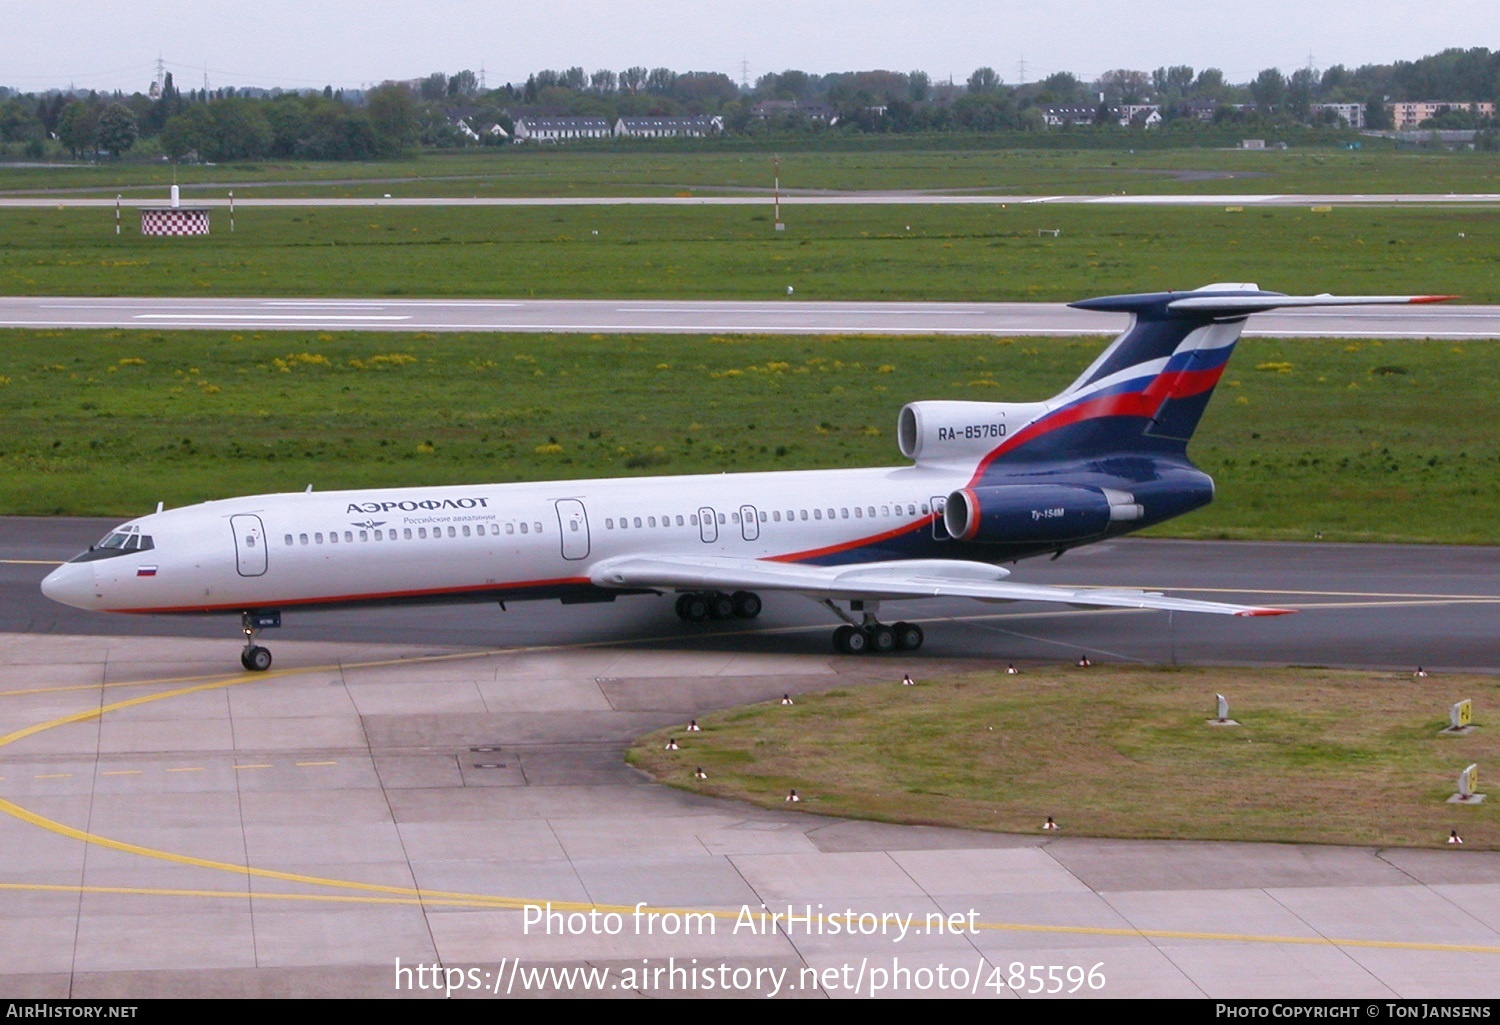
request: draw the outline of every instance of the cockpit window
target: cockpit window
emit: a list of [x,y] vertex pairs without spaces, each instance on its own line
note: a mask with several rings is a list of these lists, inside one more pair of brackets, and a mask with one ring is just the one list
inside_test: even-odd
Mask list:
[[70,562],[87,562],[116,557],[154,549],[153,537],[140,533],[138,528],[129,527],[117,529],[108,534],[98,543],[86,551],[73,558]]

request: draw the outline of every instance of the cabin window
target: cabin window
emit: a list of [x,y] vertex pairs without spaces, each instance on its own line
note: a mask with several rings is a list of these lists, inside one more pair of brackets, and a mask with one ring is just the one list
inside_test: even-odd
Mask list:
[[369,535],[367,530],[360,530],[359,533],[359,540],[362,542],[369,542]]
[[921,507],[921,511],[925,516],[929,511],[928,505],[924,502]]
[[403,528],[403,538],[407,540],[411,540],[413,536],[411,528]]
[[329,534],[329,544],[335,544],[339,542],[339,536],[337,531],[331,531]]
[[759,522],[763,523],[767,522],[767,514],[763,511],[759,511],[758,516]]
[[854,514],[856,518],[863,518],[863,512],[860,507],[854,507]]
[[303,533],[299,535],[300,544],[305,545],[309,544],[309,538],[307,534]]
[[813,511],[815,519],[820,520],[822,519],[822,509],[814,509]]
[[781,522],[781,512],[777,510],[773,512],[773,518],[774,522]]
[[285,545],[289,546],[293,545],[294,541],[292,534],[285,534]]
[[[384,540],[383,531],[377,529],[373,532],[374,534],[374,540],[379,541]],[[394,538],[394,532],[393,535]]]
[[689,520],[690,524],[694,526],[699,526],[699,520],[697,514],[689,514]]
[[717,515],[718,525],[725,525],[726,521],[725,513],[719,513]]
[[462,526],[462,534],[465,538],[471,536],[471,528],[467,525]]
[[322,544],[324,540],[322,532],[314,532],[314,540],[316,544]]
[[515,523],[506,523],[506,534],[515,534]]
[[648,526],[654,529],[657,525],[656,517],[651,515],[648,519]]
[[675,518],[676,525],[680,527],[684,525],[684,517],[679,514]]
[[635,528],[642,528],[642,521],[641,517],[636,516],[633,520],[633,524]]
[[520,532],[524,534],[528,533],[528,524],[524,521],[520,523]]
[[808,510],[804,509],[800,511],[800,519],[804,521],[808,520]]
[[738,524],[740,521],[740,515],[737,511],[730,514],[730,518],[733,523]]
[[457,534],[456,528],[451,525],[447,527],[447,536],[450,538],[455,538]]
[[533,524],[534,532],[539,534],[543,532],[543,527],[541,522],[537,522]]
[[607,529],[614,529],[614,522],[613,518],[606,518],[605,525]]

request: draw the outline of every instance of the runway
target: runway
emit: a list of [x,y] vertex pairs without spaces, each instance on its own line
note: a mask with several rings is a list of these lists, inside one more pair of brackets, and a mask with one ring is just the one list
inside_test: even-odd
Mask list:
[[[924,206],[977,205],[1316,206],[1489,206],[1500,202],[1500,193],[1425,193],[1317,194],[1254,193],[1190,194],[1050,194],[1024,195],[910,191],[865,191],[857,192],[790,190],[780,193],[782,207],[830,205]],[[449,207],[674,206],[764,206],[773,198],[765,189],[741,195],[718,194],[596,197],[404,196],[383,191],[392,187],[398,194],[403,183],[349,183],[332,188],[368,188],[379,193],[367,196],[263,197],[242,194],[231,201],[227,191],[265,186],[248,184],[185,187],[182,201],[201,207]],[[106,208],[118,204],[114,196],[83,196],[60,192],[47,195],[0,196],[0,208]],[[165,205],[158,186],[149,200],[138,186],[124,203],[132,207]],[[423,187],[423,182],[411,182],[410,187]]]
[[[620,752],[634,735],[718,708],[834,686],[890,686],[904,668],[922,678],[1004,660],[1185,661],[1352,664],[1409,674],[1411,665],[1500,673],[1492,638],[1500,590],[1500,549],[1123,541],[1016,568],[1027,580],[1126,584],[1292,605],[1302,613],[1266,620],[911,602],[899,614],[926,622],[929,644],[913,663],[831,654],[827,614],[808,602],[772,598],[754,629],[695,629],[677,622],[664,598],[634,597],[606,606],[510,605],[289,615],[268,675],[228,673],[239,647],[232,620],[93,616],[49,604],[34,589],[47,564],[97,538],[109,521],[2,519],[0,535],[0,912],[13,927],[0,934],[0,996],[87,998],[226,995],[420,996],[579,995],[971,996],[1037,998],[1054,985],[1077,996],[1460,998],[1500,994],[1500,854],[1446,849],[1406,850],[1090,840],[1061,834],[995,835],[819,818],[815,780],[800,811],[762,811],[655,787],[624,766]],[[421,976],[411,969],[440,963],[460,974]],[[867,932],[835,931],[833,922],[865,921]],[[761,912],[793,916],[764,929]]]
[[[564,300],[394,300],[374,299],[5,297],[0,297],[0,327],[268,330],[468,331],[583,333],[826,333],[996,335],[1105,335],[1124,330],[1126,317],[1075,310],[1058,303],[807,302],[790,299],[760,302]],[[1274,311],[1253,316],[1245,333],[1250,336],[1471,339],[1500,338],[1500,307],[1453,304]]]

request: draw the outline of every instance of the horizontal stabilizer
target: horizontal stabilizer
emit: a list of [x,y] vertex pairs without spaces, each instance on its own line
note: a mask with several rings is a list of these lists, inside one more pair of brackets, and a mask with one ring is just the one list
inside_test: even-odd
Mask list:
[[1181,311],[1239,313],[1247,314],[1283,308],[1295,308],[1376,305],[1405,305],[1441,302],[1459,297],[1451,295],[1391,296],[1339,296],[1324,294],[1313,296],[1276,296],[1272,295],[1236,296],[1192,296],[1167,302],[1167,309],[1174,312]]

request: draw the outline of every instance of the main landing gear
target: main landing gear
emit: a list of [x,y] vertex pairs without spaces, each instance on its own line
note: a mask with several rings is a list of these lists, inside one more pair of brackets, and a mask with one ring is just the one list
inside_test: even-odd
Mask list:
[[[893,625],[882,624],[877,619],[879,603],[870,601],[850,601],[850,614],[846,614],[828,599],[822,603],[846,622],[836,629],[832,639],[835,650],[845,654],[886,653],[897,651],[914,651],[920,649],[924,640],[924,633],[920,625],[898,621]],[[861,615],[857,622],[853,617],[854,612]]]
[[690,592],[679,595],[676,604],[676,614],[685,622],[703,622],[709,620],[754,619],[761,613],[762,603],[758,595],[747,591],[737,591],[731,595],[720,592]]
[[248,671],[263,672],[272,665],[272,655],[268,649],[255,643],[255,636],[260,630],[281,627],[280,612],[262,613],[243,612],[242,617],[242,631],[246,642],[240,658],[242,666]]

